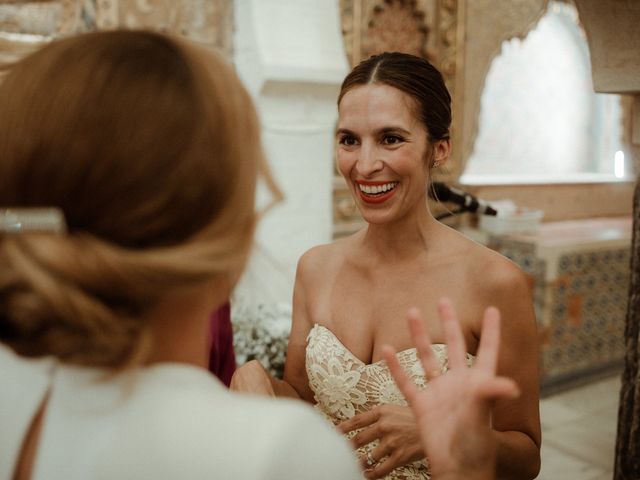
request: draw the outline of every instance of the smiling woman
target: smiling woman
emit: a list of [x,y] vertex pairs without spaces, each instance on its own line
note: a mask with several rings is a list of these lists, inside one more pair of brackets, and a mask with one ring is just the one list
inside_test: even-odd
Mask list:
[[451,147],[447,138],[431,144],[428,139],[427,127],[414,115],[415,107],[409,97],[399,89],[385,84],[373,84],[350,89],[340,98],[340,119],[337,134],[338,146],[337,155],[338,169],[347,182],[358,207],[365,220],[370,223],[387,222],[410,211],[412,206],[425,191],[429,176],[428,169],[436,163],[444,163]]
[[481,334],[482,315],[489,305],[497,306],[504,318],[498,373],[515,379],[523,393],[518,399],[498,400],[492,412],[492,433],[497,443],[497,467],[499,478],[534,479],[539,470],[540,430],[538,404],[537,336],[533,307],[526,279],[518,267],[507,259],[471,241],[435,220],[428,208],[427,195],[432,169],[446,163],[450,152],[451,99],[439,72],[424,59],[401,53],[385,53],[361,62],[345,79],[338,101],[337,163],[367,227],[349,237],[311,249],[299,260],[293,303],[293,320],[283,382],[268,377],[258,363],[247,364],[235,374],[232,388],[298,397],[313,403],[352,440],[359,453],[368,478],[407,479],[431,478],[413,414],[394,383],[386,363],[382,359],[383,345],[392,345],[399,353],[397,357],[415,383],[423,389],[435,373],[422,371],[404,317],[412,306],[425,313],[424,326],[434,344],[440,372],[447,371],[449,361],[444,332],[437,314],[438,299],[447,296],[457,305],[469,363],[477,351]]

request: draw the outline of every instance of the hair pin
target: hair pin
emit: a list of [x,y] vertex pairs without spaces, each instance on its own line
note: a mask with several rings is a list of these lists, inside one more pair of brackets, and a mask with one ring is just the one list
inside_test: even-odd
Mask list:
[[60,208],[8,208],[4,209],[0,208],[0,233],[11,234],[16,234],[28,232],[46,232],[62,234],[67,231],[64,215]]

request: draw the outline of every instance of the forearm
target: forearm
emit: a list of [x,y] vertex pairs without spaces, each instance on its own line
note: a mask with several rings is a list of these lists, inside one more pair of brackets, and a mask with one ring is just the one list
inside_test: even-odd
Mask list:
[[516,431],[508,431],[504,432],[494,431],[497,449],[496,468],[496,477],[500,480],[527,480],[536,478],[540,469],[540,450],[532,438],[522,432]]
[[301,397],[295,389],[294,387],[284,380],[279,379],[272,377],[270,377],[271,384],[276,397],[286,397],[298,399],[301,399]]

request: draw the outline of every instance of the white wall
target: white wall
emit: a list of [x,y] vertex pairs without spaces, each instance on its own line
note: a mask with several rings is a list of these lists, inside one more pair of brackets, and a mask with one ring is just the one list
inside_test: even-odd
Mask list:
[[336,100],[340,85],[348,70],[341,32],[338,0],[238,0],[235,4],[236,35],[234,40],[234,59],[238,73],[256,101],[262,123],[263,141],[271,167],[287,199],[270,212],[258,228],[257,246],[247,271],[235,292],[234,301],[245,306],[290,302],[297,260],[309,247],[332,240],[332,203],[333,133],[337,117]]

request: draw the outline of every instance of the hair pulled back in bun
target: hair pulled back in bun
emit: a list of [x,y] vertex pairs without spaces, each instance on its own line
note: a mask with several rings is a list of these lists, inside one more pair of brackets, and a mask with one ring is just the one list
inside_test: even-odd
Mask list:
[[218,277],[224,283],[236,278],[245,265],[258,216],[253,205],[257,179],[261,175],[275,196],[280,196],[266,165],[260,144],[258,122],[252,102],[233,71],[217,56],[180,40],[142,30],[92,33],[53,42],[12,66],[0,84],[0,207],[58,206],[65,214],[68,230],[66,236],[42,233],[0,234],[0,340],[27,356],[54,355],[68,362],[115,367],[143,360],[149,343],[145,315],[169,291]]

